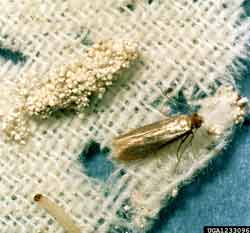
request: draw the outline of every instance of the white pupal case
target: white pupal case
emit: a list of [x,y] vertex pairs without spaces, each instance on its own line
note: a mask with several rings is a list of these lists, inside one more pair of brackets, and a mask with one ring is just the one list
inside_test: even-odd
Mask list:
[[[11,111],[17,100],[15,89],[20,81],[32,77],[36,80],[46,78],[50,71],[73,62],[83,56],[90,43],[108,39],[117,40],[132,40],[138,43],[140,54],[140,62],[119,82],[110,88],[102,100],[83,116],[72,114],[39,122],[31,122],[30,129],[33,135],[24,146],[6,141],[1,130],[0,134],[0,228],[3,233],[37,232],[64,233],[63,227],[33,201],[34,194],[41,193],[62,207],[84,233],[99,232],[97,233],[144,232],[150,228],[160,210],[172,196],[176,196],[181,185],[188,182],[196,172],[205,166],[209,160],[218,155],[233,136],[234,126],[241,120],[244,113],[235,90],[235,81],[244,67],[238,61],[247,57],[246,46],[250,38],[250,22],[244,15],[243,0],[205,0],[131,1],[103,0],[82,1],[78,0],[58,1],[44,1],[14,0],[0,2],[1,13],[0,22],[0,31],[1,47],[21,52],[27,57],[26,61],[15,64],[10,60],[0,58],[1,67],[0,72],[0,104],[1,122]],[[198,112],[204,119],[204,125],[196,132],[192,145],[186,149],[178,168],[174,173],[173,167],[176,162],[176,151],[178,141],[144,160],[128,163],[113,161],[115,169],[106,182],[88,176],[77,158],[90,139],[109,147],[113,138],[126,131],[164,118],[162,112],[167,113],[170,107],[168,99],[175,96],[181,91],[189,105],[199,106]]]

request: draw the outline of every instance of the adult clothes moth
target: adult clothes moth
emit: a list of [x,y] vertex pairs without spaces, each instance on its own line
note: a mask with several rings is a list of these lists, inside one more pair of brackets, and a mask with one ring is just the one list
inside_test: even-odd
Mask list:
[[126,133],[115,138],[114,139],[112,144],[115,158],[126,161],[139,159],[144,157],[148,154],[153,151],[158,150],[172,142],[179,139],[182,139],[179,147],[177,151],[177,158],[180,147],[187,138],[191,135],[193,135],[193,131],[201,127],[203,122],[202,117],[195,113],[191,115],[181,115],[170,117],[166,119],[132,130]]

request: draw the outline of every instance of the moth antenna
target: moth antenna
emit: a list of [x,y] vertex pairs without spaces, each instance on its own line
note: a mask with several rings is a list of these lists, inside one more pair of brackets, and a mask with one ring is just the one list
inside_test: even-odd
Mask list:
[[47,197],[41,194],[37,194],[34,196],[34,200],[38,205],[38,206],[44,209],[57,220],[60,225],[62,225],[65,230],[69,233],[81,233],[81,231],[79,227],[77,227],[73,221],[67,213],[59,206],[54,202]]

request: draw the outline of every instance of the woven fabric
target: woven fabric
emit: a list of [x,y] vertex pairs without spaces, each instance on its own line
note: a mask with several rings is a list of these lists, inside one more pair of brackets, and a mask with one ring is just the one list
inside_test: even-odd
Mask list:
[[[55,201],[64,208],[84,232],[143,232],[150,228],[160,209],[171,197],[177,194],[179,186],[187,181],[223,148],[233,131],[229,130],[233,125],[232,102],[235,98],[230,95],[225,97],[223,93],[210,98],[220,85],[233,84],[240,68],[237,59],[246,57],[244,49],[249,36],[250,23],[244,16],[241,0],[229,0],[219,1],[213,0],[125,1],[109,0],[75,1],[27,1],[0,1],[1,12],[0,21],[1,46],[21,52],[27,56],[27,61],[16,64],[1,58],[0,105],[2,118],[8,114],[15,103],[15,88],[20,80],[30,76],[45,77],[47,73],[55,68],[79,59],[89,45],[85,39],[86,34],[92,42],[104,39],[131,39],[138,42],[142,61],[124,78],[124,82],[111,88],[102,100],[82,119],[72,115],[32,124],[33,136],[25,146],[5,142],[1,132],[0,147],[1,158],[0,163],[0,232],[63,232],[61,226],[49,215],[32,201],[35,193],[43,193]],[[176,160],[176,142],[161,153],[146,160],[128,164],[114,162],[115,170],[106,182],[89,177],[84,172],[77,158],[89,140],[95,140],[103,146],[109,146],[113,137],[128,130],[162,118],[163,104],[168,100],[161,92],[166,92],[169,97],[174,96],[181,90],[188,103],[202,105],[200,112],[207,120],[207,124],[215,122],[224,125],[225,135],[215,141],[203,139],[203,132],[198,132],[193,142],[194,146],[186,151],[177,173],[172,173],[172,168]]]

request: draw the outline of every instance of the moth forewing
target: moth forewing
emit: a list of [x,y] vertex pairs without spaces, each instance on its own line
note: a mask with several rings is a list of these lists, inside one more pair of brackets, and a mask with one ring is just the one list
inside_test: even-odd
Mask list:
[[200,127],[201,122],[198,122],[202,119],[196,114],[191,115],[193,116],[184,115],[176,116],[168,118],[164,120],[147,125],[140,128],[129,131],[129,132],[118,137],[113,140],[113,149],[114,155],[117,159],[126,160],[133,160],[145,157],[146,155],[155,150],[159,149],[167,144],[192,132],[193,128],[197,128]]

